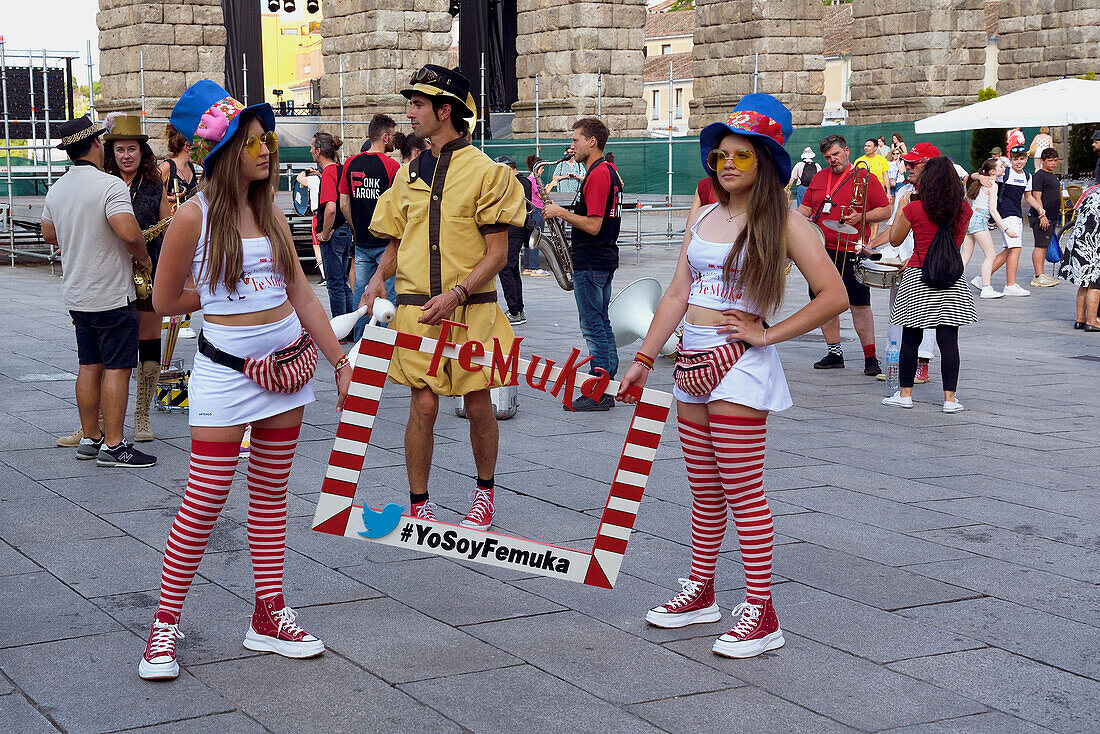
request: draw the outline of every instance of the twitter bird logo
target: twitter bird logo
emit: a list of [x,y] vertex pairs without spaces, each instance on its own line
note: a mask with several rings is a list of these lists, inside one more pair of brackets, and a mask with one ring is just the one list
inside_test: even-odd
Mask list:
[[357,533],[365,538],[374,539],[381,538],[389,534],[396,528],[406,507],[395,503],[389,503],[380,512],[366,505],[363,508],[363,520],[366,530]]

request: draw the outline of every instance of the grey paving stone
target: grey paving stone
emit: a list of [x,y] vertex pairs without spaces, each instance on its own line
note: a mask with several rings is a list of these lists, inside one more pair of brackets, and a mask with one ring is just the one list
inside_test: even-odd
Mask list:
[[[293,551],[288,549],[285,556],[283,585],[286,603],[295,608],[319,604],[374,598],[379,594],[364,584]],[[244,550],[213,553],[207,552],[199,568],[199,575],[225,588],[238,596],[251,602],[255,597],[254,580],[249,552]]]
[[783,501],[809,509],[865,523],[877,527],[900,532],[907,532],[937,528],[953,527],[961,524],[959,519],[951,514],[931,511],[903,502],[886,499],[866,493],[835,487],[819,487],[803,489],[795,489],[784,492],[781,497]]
[[[493,578],[478,573],[458,563],[432,555],[426,558],[396,563],[362,565],[343,569],[344,573],[396,600],[400,601],[426,615],[450,625],[458,626],[519,616],[537,615],[562,610],[561,606]],[[446,579],[448,592],[441,595],[436,584],[419,583],[418,579]]]
[[192,667],[192,674],[207,686],[228,698],[236,707],[270,731],[291,733],[320,731],[347,734],[369,730],[378,731],[457,732],[459,727],[436,712],[337,655],[328,653],[316,658],[296,660],[269,655]]
[[[908,619],[902,614],[886,612],[867,605],[792,582],[784,584],[773,593],[782,628],[799,635],[878,663],[941,653],[984,647],[983,643],[968,637],[962,629],[955,634],[930,631],[926,624]],[[936,609],[946,605],[932,605],[918,609]]]
[[[682,536],[682,542],[675,542],[641,532],[632,532],[619,574],[625,573],[675,589],[677,578],[686,577],[690,569],[690,526],[684,526]],[[721,591],[744,588],[744,572],[741,563],[727,553],[721,553],[716,564],[715,589]],[[736,543],[729,537],[723,546],[728,550],[736,548]]]
[[[243,600],[218,586],[196,579],[189,592],[182,611],[180,628],[186,638],[177,642],[182,667],[253,656],[257,654],[244,648],[242,643],[249,627],[249,620],[254,608],[252,602]],[[159,598],[159,589],[95,598],[94,603],[136,635],[141,641],[147,640]],[[301,622],[313,631],[313,615],[309,614]],[[134,648],[140,653],[142,641]],[[317,630],[318,636],[323,636],[323,630]]]
[[807,732],[853,732],[857,730],[815,713],[752,685],[721,691],[667,699],[632,705],[629,710],[667,731],[678,732],[758,731],[762,732],[800,734]]
[[22,546],[25,553],[86,598],[159,588],[161,556],[136,539],[126,536],[86,540],[74,540],[52,543],[36,543]]
[[[495,512],[493,527],[495,531],[510,535],[548,543],[567,543],[579,539],[595,539],[599,524],[598,519],[571,508],[559,506],[530,496],[518,495],[501,490],[495,497]],[[457,523],[470,507],[469,499],[452,500],[452,507],[457,503],[457,518],[451,521]]]
[[[103,518],[129,535],[140,540],[159,553],[163,552],[171,527],[179,506],[178,499],[176,506],[168,508],[105,514]],[[227,518],[224,512],[213,526],[206,553],[247,549],[248,545],[245,527]]]
[[1045,734],[1051,730],[1000,712],[990,712],[963,717],[947,719],[937,722],[908,726],[889,730],[890,734],[1004,734],[1009,731],[1015,734]]
[[[0,516],[4,513],[5,504],[22,500],[35,500],[45,498],[53,498],[57,495],[46,488],[39,482],[12,468],[6,464],[0,464]],[[4,457],[4,453],[0,452],[0,458]]]
[[908,563],[924,562],[966,557],[967,553],[875,526],[876,519],[872,517],[862,522],[819,512],[787,516],[775,522],[776,528],[789,536],[889,566],[899,566]]
[[259,734],[266,731],[260,724],[239,713],[227,713],[185,719],[181,721],[149,727],[145,727],[141,729],[142,734]]
[[2,675],[0,675],[0,696],[5,696],[11,693],[15,690],[11,683]]
[[1072,620],[1100,619],[1100,587],[993,558],[975,556],[967,559],[909,566],[906,570],[950,583],[994,597],[1041,609],[1044,613]]
[[445,677],[457,674],[483,671],[520,664],[519,659],[455,628],[451,622],[444,623],[392,599],[381,598],[371,600],[313,607],[307,612],[310,629],[323,638],[328,648],[392,684]]
[[975,596],[974,592],[920,576],[905,570],[873,562],[809,543],[785,545],[775,556],[775,570],[782,576],[809,586],[885,610],[892,610],[910,606],[962,599]]
[[1028,535],[1032,535],[1091,550],[1100,550],[1100,502],[1096,503],[1096,513],[1080,516],[1050,512],[990,498],[985,497],[922,503],[926,507]]
[[0,542],[0,577],[4,576],[27,573],[32,573],[41,570],[39,566],[18,551],[5,543]]
[[[4,462],[36,480],[84,477],[96,472],[111,472],[117,474],[132,472],[151,473],[151,469],[108,469],[96,467],[95,462],[80,461],[75,458],[75,449],[60,448],[55,445],[57,437],[42,431],[36,431],[41,436],[36,436],[36,448],[17,449],[17,445],[5,449]],[[4,435],[18,436],[9,425]],[[37,448],[47,444],[50,448]],[[0,431],[4,430],[4,426],[0,425]]]
[[0,607],[6,611],[0,617],[0,647],[16,646],[104,633],[119,630],[119,625],[49,573],[40,572],[5,577],[0,585]]
[[1066,544],[987,525],[975,525],[959,528],[925,531],[915,534],[921,538],[981,555],[997,558],[1091,583],[1100,582],[1100,551],[1090,551]]
[[534,667],[524,665],[498,669],[484,673],[461,675],[406,684],[399,687],[472,732],[522,731],[531,734],[565,734],[569,733],[586,734],[597,731],[630,732],[655,732],[660,731],[630,713],[599,699],[582,689]]
[[[564,612],[495,622],[466,627],[465,631],[493,645],[513,653],[537,667],[572,683],[604,700],[615,703],[641,702],[657,698],[724,689],[738,684],[737,679],[719,674],[700,664],[675,655],[655,644],[639,644],[638,638],[575,612]],[[654,675],[653,670],[661,670],[661,675]]]
[[498,487],[507,489],[514,493],[530,496],[551,504],[579,511],[605,507],[609,488],[609,483],[577,475],[567,471],[547,468],[540,468],[535,470],[514,472],[497,476],[496,483]]
[[0,537],[11,545],[18,547],[32,543],[53,542],[111,537],[121,535],[120,531],[67,499],[55,495],[32,502],[7,501],[0,505]]
[[1095,680],[1100,680],[1100,619],[1094,617],[1073,621],[1053,616],[1045,609],[1034,609],[998,599],[983,598],[902,610],[900,614],[936,627],[969,637]]
[[86,477],[42,481],[43,485],[52,491],[99,516],[106,513],[145,509],[178,508],[180,501],[178,496],[138,476],[128,477],[126,481],[119,481],[118,477],[102,472]]
[[793,703],[849,726],[872,731],[986,711],[984,706],[966,697],[948,692],[934,686],[791,633],[785,633],[786,643],[783,648],[751,659],[732,660],[714,655],[708,645],[700,645],[698,640],[687,640],[669,643],[666,647],[718,669]]
[[829,466],[795,467],[783,470],[785,474],[800,477],[813,484],[806,484],[801,486],[818,486],[829,485],[858,491],[901,502],[913,502],[926,500],[973,496],[973,489],[959,489],[939,486],[929,479],[917,481],[888,473],[857,468],[839,464]]
[[0,719],[6,731],[21,734],[56,734],[58,730],[42,713],[34,708],[23,696],[17,693],[12,695],[0,696]]
[[1100,695],[1100,684],[999,649],[988,648],[898,662],[890,665],[891,669],[931,682],[943,689],[954,691],[1006,713],[1061,732],[1095,732],[1100,726],[1100,709],[1088,703]]
[[139,680],[136,669],[144,643],[129,632],[119,631],[108,634],[0,650],[0,668],[65,731],[80,734],[143,727],[201,715],[232,711],[233,705],[197,681],[186,670],[172,683],[156,683]]

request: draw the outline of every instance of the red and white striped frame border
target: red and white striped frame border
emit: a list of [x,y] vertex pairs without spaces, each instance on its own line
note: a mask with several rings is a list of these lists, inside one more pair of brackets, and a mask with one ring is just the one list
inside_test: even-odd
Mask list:
[[[591,552],[587,553],[546,543],[463,527],[447,523],[401,517],[406,527],[418,526],[424,535],[433,530],[468,539],[469,544],[491,536],[493,546],[518,548],[525,557],[541,553],[567,559],[570,570],[564,573],[524,565],[525,571],[610,589],[614,586],[672,402],[672,394],[647,388],[634,393],[638,397]],[[341,416],[312,525],[315,531],[409,548],[397,539],[397,530],[380,539],[363,538],[362,506],[353,502],[392,355],[398,347],[434,354],[436,340],[379,327],[367,326],[353,356],[353,377]],[[415,546],[417,552],[435,554],[503,567],[515,567],[515,563],[499,562],[493,554],[477,557],[422,545]],[[457,359],[458,347],[446,347],[442,353],[445,358]],[[519,358],[519,374],[525,374],[531,360]],[[470,361],[490,367],[491,354]],[[616,394],[620,384],[612,380],[607,388],[608,394]],[[578,386],[596,377],[577,374]],[[554,366],[548,380],[555,381],[562,370]]]

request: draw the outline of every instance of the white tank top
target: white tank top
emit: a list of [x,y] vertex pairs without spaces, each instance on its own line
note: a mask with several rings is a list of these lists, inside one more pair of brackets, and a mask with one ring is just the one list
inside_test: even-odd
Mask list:
[[719,204],[712,204],[699,216],[690,231],[692,235],[686,254],[692,277],[692,281],[687,304],[718,310],[736,309],[749,313],[760,315],[757,306],[746,298],[739,286],[740,262],[735,263],[731,273],[732,285],[726,286],[723,277],[723,265],[733,243],[711,242],[700,237],[696,230],[703,218],[709,214]]
[[275,264],[270,241],[267,237],[242,238],[242,276],[233,290],[229,291],[216,275],[213,292],[209,289],[208,277],[204,272],[204,262],[207,244],[207,218],[209,206],[204,194],[200,192],[192,198],[200,208],[202,215],[202,231],[190,269],[201,300],[202,311],[207,314],[224,315],[258,312],[277,307],[287,300],[285,281],[283,275],[275,271]]

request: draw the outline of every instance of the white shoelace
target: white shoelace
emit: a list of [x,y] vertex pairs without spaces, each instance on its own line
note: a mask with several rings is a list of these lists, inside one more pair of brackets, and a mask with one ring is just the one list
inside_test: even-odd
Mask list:
[[273,612],[272,616],[278,624],[278,628],[280,632],[287,631],[291,636],[295,636],[308,634],[302,628],[295,624],[296,612],[288,606],[285,606],[280,610]]
[[466,518],[477,523],[483,523],[486,518],[494,513],[495,509],[492,501],[490,498],[491,493],[490,490],[477,487],[473,491],[469,497],[473,504]]
[[688,578],[679,578],[678,580],[683,590],[664,605],[667,609],[672,610],[693,601],[703,587],[705,582],[695,580]]
[[735,636],[740,637],[745,637],[755,630],[762,615],[763,607],[752,604],[746,601],[738,605],[733,611],[733,615],[739,617],[738,621],[732,631]]
[[178,624],[169,624],[158,620],[153,623],[151,640],[149,646],[150,657],[154,658],[166,655],[175,658],[176,639],[184,639],[184,635],[180,630]]
[[423,503],[417,510],[415,516],[418,519],[424,519],[435,520],[436,516],[434,511],[436,507],[434,503],[429,500]]

